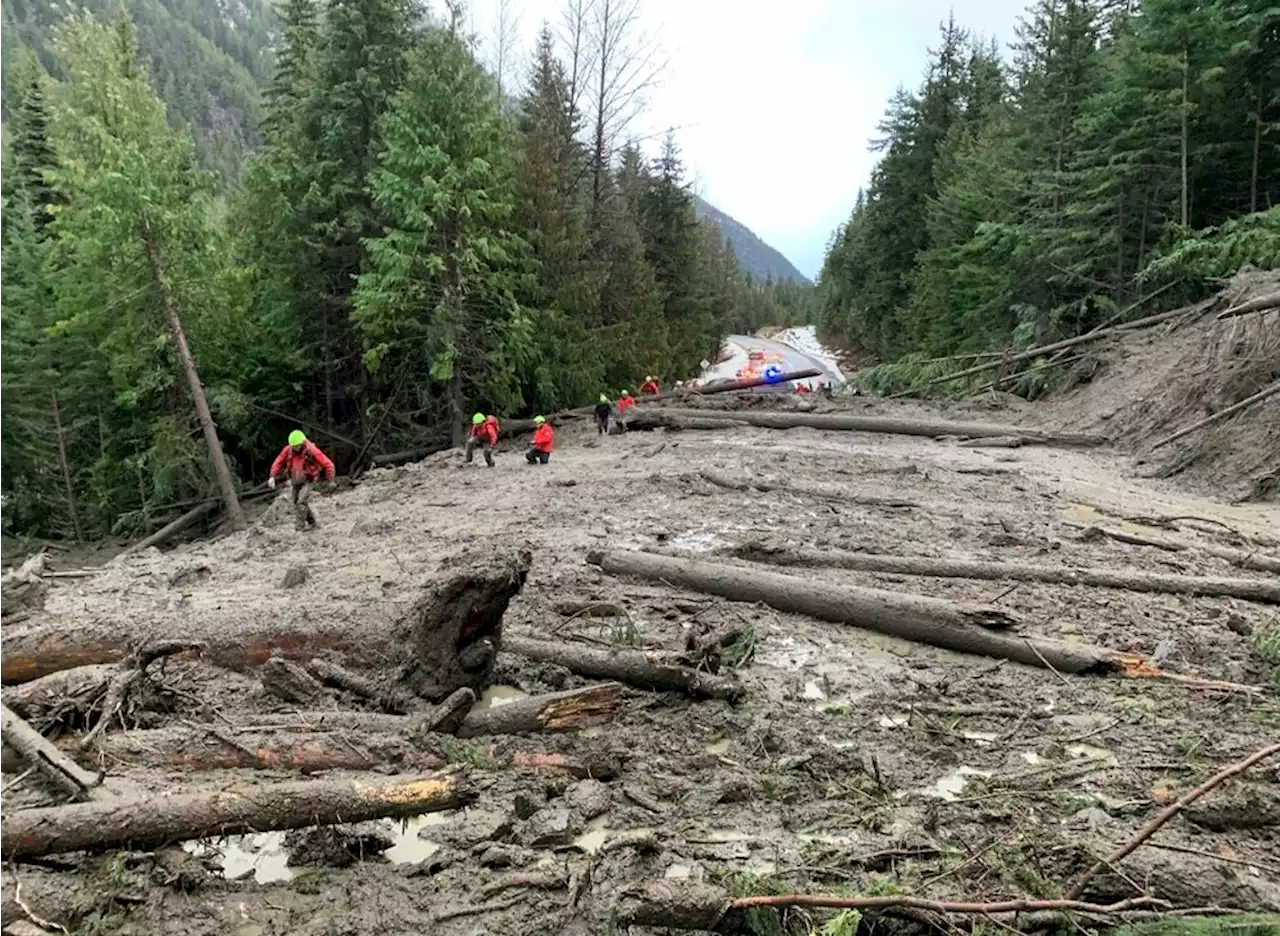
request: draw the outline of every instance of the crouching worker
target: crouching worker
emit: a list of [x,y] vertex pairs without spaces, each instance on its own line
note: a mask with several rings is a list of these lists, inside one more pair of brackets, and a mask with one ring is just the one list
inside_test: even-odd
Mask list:
[[548,464],[553,445],[554,437],[553,429],[543,416],[539,415],[534,418],[536,428],[530,445],[525,454],[526,459],[529,464]]
[[308,440],[301,430],[294,430],[289,435],[288,444],[281,451],[271,466],[268,487],[274,491],[278,480],[287,478],[290,483],[290,498],[295,511],[297,530],[315,528],[318,523],[308,503],[314,483],[320,480],[334,481],[336,476],[334,464],[318,447]]
[[493,451],[498,439],[498,422],[493,416],[486,417],[483,413],[475,413],[472,418],[472,425],[465,446],[465,463],[470,464],[473,459],[474,451],[477,445],[481,446],[486,464],[490,467],[494,467]]
[[598,434],[602,435],[608,433],[608,428],[609,422],[612,412],[612,405],[607,395],[602,393],[599,398],[599,401],[595,408],[594,413]]

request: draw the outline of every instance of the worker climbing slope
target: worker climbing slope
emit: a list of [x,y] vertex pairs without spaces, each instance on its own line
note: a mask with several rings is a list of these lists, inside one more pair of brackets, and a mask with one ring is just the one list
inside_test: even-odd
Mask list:
[[656,396],[660,394],[660,386],[658,380],[651,375],[646,377],[644,382],[640,385],[639,390],[640,394],[647,395]]
[[334,464],[318,447],[308,440],[302,430],[294,430],[289,434],[288,443],[281,451],[271,466],[268,487],[274,491],[279,479],[287,478],[290,483],[290,497],[295,513],[295,523],[298,530],[315,528],[318,524],[309,502],[314,483],[321,480],[334,481],[336,476]]
[[476,412],[472,418],[472,425],[465,444],[465,463],[470,464],[473,459],[474,450],[479,445],[482,449],[486,464],[490,467],[494,467],[493,451],[498,439],[499,429],[497,420],[494,416]]
[[536,428],[530,445],[525,454],[526,460],[529,464],[547,464],[553,447],[554,437],[553,429],[541,414],[533,418]]
[[596,406],[594,412],[594,416],[598,434],[602,435],[608,433],[608,426],[612,411],[612,406],[608,396],[602,393]]

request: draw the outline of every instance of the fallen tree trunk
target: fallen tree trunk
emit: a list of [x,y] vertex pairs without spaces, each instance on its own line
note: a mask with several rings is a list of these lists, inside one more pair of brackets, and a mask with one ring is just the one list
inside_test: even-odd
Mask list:
[[15,686],[6,687],[2,698],[19,716],[41,729],[57,723],[64,723],[71,727],[79,727],[87,723],[90,715],[105,694],[112,680],[120,670],[116,665],[98,664],[61,671]]
[[1098,330],[1008,356],[986,362],[926,381],[921,387],[927,387],[994,369],[1010,364],[1031,360],[1044,355],[1100,340],[1114,335],[1151,326],[1186,314],[1187,310],[1183,308],[1159,313],[1129,322]]
[[1266,311],[1280,307],[1280,292],[1259,297],[1228,309],[1218,315],[1216,320],[1222,320],[1261,311]]
[[[1007,425],[891,417],[791,412],[717,411],[717,418],[764,428],[787,429],[804,427],[832,431],[852,431],[933,437],[950,436],[971,438],[1016,437],[1024,444],[1037,444],[1075,446],[1101,445],[1106,440],[1096,436],[1051,433]],[[701,415],[698,410],[665,410],[663,415],[687,420]]]
[[820,589],[810,580],[755,569],[633,552],[593,552],[587,559],[612,575],[637,577],[745,602],[762,602],[780,611],[804,614],[817,619],[855,626],[951,650],[1002,658],[1070,673],[1103,672],[1118,668],[1121,664],[1116,653],[1094,647],[1001,635],[974,624],[987,619],[992,609],[965,606],[943,600],[872,589],[824,584]]
[[130,546],[114,558],[113,562],[124,559],[153,546],[158,546],[182,531],[194,525],[216,510],[220,501],[210,500],[198,505],[145,538]]
[[1280,392],[1280,380],[1278,380],[1256,393],[1156,442],[1152,445],[1152,450],[1160,448],[1211,424],[1246,408],[1253,404]]
[[98,783],[98,777],[75,763],[6,706],[0,703],[0,736],[5,744],[23,760],[40,772],[54,787],[76,799],[87,799],[91,797],[91,791]]
[[646,689],[683,691],[695,697],[735,700],[743,696],[746,691],[737,680],[702,672],[675,662],[660,654],[634,650],[609,650],[521,638],[508,638],[502,649],[536,661],[558,664],[581,676],[613,680]]
[[672,431],[712,431],[738,428],[742,422],[730,419],[705,416],[675,415],[670,410],[652,409],[638,411],[634,409],[610,424],[610,435],[616,434],[613,428],[620,427],[617,431],[651,431],[661,429]]
[[738,558],[788,566],[815,567],[835,567],[861,571],[934,577],[1033,582],[1115,588],[1138,592],[1231,597],[1267,603],[1280,603],[1280,580],[1190,576],[1130,570],[1058,567],[962,559],[938,559],[926,557],[909,557],[830,550],[776,548],[758,544],[746,544],[733,551]]
[[901,498],[866,495],[850,490],[827,486],[784,484],[761,479],[740,479],[731,477],[711,469],[702,469],[697,474],[703,479],[717,486],[738,491],[758,490],[764,492],[784,492],[853,504],[893,508],[917,508],[921,506],[918,502]]
[[452,728],[439,726],[436,714],[404,716],[346,711],[323,711],[255,716],[252,725],[238,730],[251,731],[273,728],[312,732],[351,729],[358,732],[416,738],[421,736],[426,724],[433,722],[426,730],[456,731],[459,736],[467,737],[534,732],[561,732],[572,731],[598,724],[614,715],[621,701],[621,689],[617,684],[607,683],[570,690],[527,697],[495,708],[473,709]]
[[1267,572],[1280,573],[1280,558],[1260,553],[1209,544],[1193,543],[1096,526],[1086,527],[1080,536],[1083,542],[1103,537],[1132,545],[1148,546],[1171,552],[1201,552],[1224,560],[1241,568]]
[[[498,552],[483,548],[466,552],[443,565],[438,582],[422,589],[421,594],[400,620],[386,623],[364,620],[353,606],[352,614],[319,615],[318,605],[276,604],[281,613],[264,619],[238,614],[215,618],[216,610],[205,611],[213,619],[189,622],[214,636],[202,650],[204,662],[238,671],[261,665],[274,656],[305,662],[337,650],[349,668],[394,672],[399,685],[430,701],[438,701],[459,687],[484,687],[501,639],[501,619],[510,600],[522,588],[531,558],[527,552]],[[0,634],[0,683],[15,684],[81,665],[118,662],[128,658],[132,647],[172,628],[171,617],[159,614],[142,619],[96,619],[63,618],[6,627]]]
[[14,859],[69,852],[148,848],[185,840],[246,833],[409,816],[456,808],[474,801],[476,793],[462,772],[452,771],[417,777],[401,777],[375,782],[345,780],[292,782],[149,798],[125,802],[85,803],[61,807],[10,811],[0,824],[0,843],[7,858]]
[[520,699],[503,705],[469,713],[457,731],[459,737],[537,732],[556,732],[574,730],[602,723],[612,718],[621,705],[621,687],[615,683],[605,683],[580,689]]
[[432,455],[452,448],[450,440],[446,438],[419,448],[397,452],[374,455],[369,460],[373,468],[389,467],[413,461],[417,461]]
[[[797,380],[824,376],[824,371],[817,368],[806,368],[800,370],[782,373],[772,380],[761,376],[736,379],[725,382],[693,387],[692,392],[703,396],[756,388],[762,386],[781,385]],[[642,403],[664,398],[659,395],[655,397],[644,397]]]

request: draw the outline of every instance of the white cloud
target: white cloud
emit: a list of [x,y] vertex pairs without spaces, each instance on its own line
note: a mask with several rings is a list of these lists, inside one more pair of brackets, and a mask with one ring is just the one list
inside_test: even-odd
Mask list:
[[[667,64],[633,128],[637,135],[657,135],[672,126],[699,194],[787,255],[806,275],[816,275],[830,232],[847,217],[859,188],[866,184],[876,157],[866,149],[890,96],[898,85],[917,86],[941,24],[953,8],[957,22],[978,34],[1009,42],[1024,0],[813,0],[789,0],[784,4],[744,0],[641,0],[643,28],[660,42]],[[558,23],[563,0],[508,0],[518,16],[522,61],[526,59],[543,19]],[[476,0],[470,12],[473,28],[487,48],[492,46],[499,0]]]

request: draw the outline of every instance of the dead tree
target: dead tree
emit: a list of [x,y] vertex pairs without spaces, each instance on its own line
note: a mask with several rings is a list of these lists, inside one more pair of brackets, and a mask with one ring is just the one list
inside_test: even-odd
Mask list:
[[593,72],[588,91],[591,111],[592,218],[598,221],[607,186],[606,182],[616,144],[636,115],[644,94],[653,84],[661,68],[656,43],[640,31],[640,0],[593,0],[585,29],[585,39],[589,46]]

